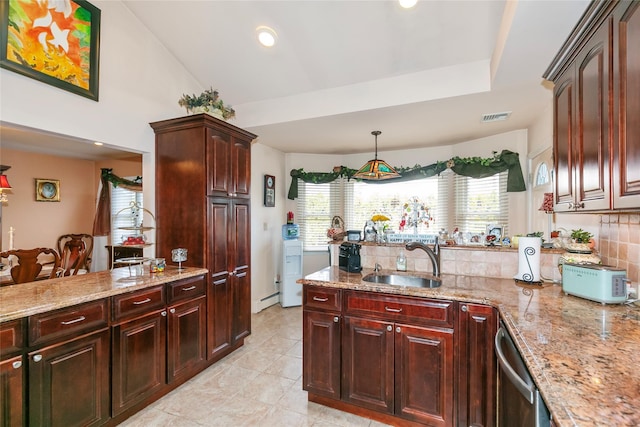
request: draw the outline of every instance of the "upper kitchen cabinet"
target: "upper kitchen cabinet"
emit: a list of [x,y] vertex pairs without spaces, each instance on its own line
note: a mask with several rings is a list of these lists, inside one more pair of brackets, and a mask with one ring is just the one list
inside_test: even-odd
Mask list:
[[614,17],[615,27],[613,35],[613,49],[617,54],[614,61],[613,74],[613,87],[614,97],[613,110],[615,119],[614,124],[614,144],[613,148],[614,156],[613,179],[613,207],[619,209],[636,208],[640,207],[640,122],[639,118],[640,110],[640,1],[622,3],[614,11]]
[[640,207],[640,139],[640,125],[626,119],[640,114],[640,101],[635,97],[627,97],[626,93],[637,93],[640,87],[640,43],[633,37],[640,36],[640,19],[637,13],[633,22],[633,14],[638,8],[638,2],[618,1],[593,1],[543,76],[554,82],[554,135],[555,211],[604,211]]

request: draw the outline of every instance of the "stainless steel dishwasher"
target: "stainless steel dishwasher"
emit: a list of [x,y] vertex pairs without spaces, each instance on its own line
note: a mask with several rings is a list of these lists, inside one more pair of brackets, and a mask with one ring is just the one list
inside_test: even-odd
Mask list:
[[551,420],[550,414],[526,366],[504,324],[500,321],[500,326],[495,337],[495,350],[499,365],[498,416],[498,427],[541,427],[550,426]]

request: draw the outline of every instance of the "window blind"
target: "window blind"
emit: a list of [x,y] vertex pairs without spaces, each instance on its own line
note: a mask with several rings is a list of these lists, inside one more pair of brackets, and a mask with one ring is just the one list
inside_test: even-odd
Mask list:
[[486,232],[486,225],[491,224],[503,227],[503,235],[508,235],[508,193],[506,193],[507,171],[486,178],[476,179],[458,175],[454,176],[455,210],[454,222],[461,232],[481,233]]
[[306,251],[327,251],[329,238],[327,236],[327,231],[330,227],[333,216],[340,215],[340,207],[342,203],[340,190],[341,184],[340,179],[330,183],[320,184],[306,183],[299,180],[299,192],[297,200],[297,222],[300,228],[300,237],[303,242],[303,249]]

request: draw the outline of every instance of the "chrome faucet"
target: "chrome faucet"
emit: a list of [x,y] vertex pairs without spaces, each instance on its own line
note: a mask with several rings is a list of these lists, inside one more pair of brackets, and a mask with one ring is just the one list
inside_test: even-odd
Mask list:
[[375,273],[380,272],[382,268],[380,264],[376,263],[375,262],[374,271]]
[[422,243],[418,242],[410,242],[406,244],[406,250],[411,251],[417,249],[421,249],[426,252],[432,263],[433,270],[433,274],[436,278],[440,276],[440,261],[439,250],[438,237],[436,237],[434,246],[433,250],[426,245]]

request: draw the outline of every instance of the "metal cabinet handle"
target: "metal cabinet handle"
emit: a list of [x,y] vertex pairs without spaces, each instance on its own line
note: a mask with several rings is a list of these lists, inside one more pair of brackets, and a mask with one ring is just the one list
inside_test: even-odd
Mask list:
[[400,333],[401,332],[401,328],[400,327],[396,327],[395,331],[397,332],[395,333]]
[[136,305],[147,304],[145,303],[151,302],[151,300],[150,298],[146,298],[146,299],[139,301],[134,301],[133,304]]
[[37,354],[33,356],[33,361],[36,362],[40,362],[42,359],[42,355],[38,354]]
[[12,363],[12,367],[15,369],[17,369],[21,367],[22,367],[22,361],[16,361]]
[[190,291],[196,289],[196,286],[194,285],[186,288],[182,288],[182,291],[187,292],[185,291]]
[[323,302],[327,302],[328,300],[328,298],[322,298],[314,296],[313,299],[314,301]]
[[388,325],[386,329],[387,329],[388,332],[391,332],[393,329],[394,328],[390,325]]
[[463,312],[467,312],[468,311],[468,307],[466,305],[462,305],[461,308],[461,309]]
[[392,308],[385,306],[385,310],[389,312],[399,313],[402,312],[402,308],[397,308],[399,309]]
[[68,325],[84,321],[86,318],[85,316],[81,316],[77,318],[69,321],[62,321],[61,324],[64,325]]
[[236,273],[236,271],[232,271],[227,274],[230,276],[230,277],[235,275]]
[[161,314],[161,316],[165,317],[167,316],[167,312],[166,311],[162,311]]
[[575,205],[575,209],[577,210],[578,209],[583,209],[585,207],[584,202],[582,202],[580,203]]
[[573,210],[575,208],[575,204],[573,203],[569,203],[568,208],[569,210]]
[[169,310],[171,314],[174,314],[176,311],[176,309],[174,308],[172,308]]
[[337,316],[336,315],[333,319],[334,323],[340,322],[339,321],[339,317]]
[[495,351],[499,365],[502,367],[504,373],[511,382],[522,395],[527,399],[529,403],[533,405],[534,401],[535,386],[527,384],[514,369],[509,362],[503,352],[501,346],[502,341],[506,339],[505,336],[506,332],[501,326],[497,332],[494,339]]

